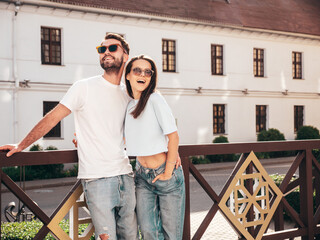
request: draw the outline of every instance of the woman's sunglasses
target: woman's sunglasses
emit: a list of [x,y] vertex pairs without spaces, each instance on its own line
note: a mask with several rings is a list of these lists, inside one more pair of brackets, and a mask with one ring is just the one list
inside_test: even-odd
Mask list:
[[125,53],[127,53],[125,49],[119,44],[111,44],[113,45],[105,46],[100,46],[96,47],[97,50],[99,54],[102,54],[106,52],[108,48],[109,52],[116,52],[118,48],[118,47],[122,48]]
[[142,70],[141,68],[137,67],[132,69],[133,74],[137,76],[141,76],[143,71],[144,75],[144,76],[148,77],[152,77],[152,76],[154,73],[154,71],[150,69],[148,69]]

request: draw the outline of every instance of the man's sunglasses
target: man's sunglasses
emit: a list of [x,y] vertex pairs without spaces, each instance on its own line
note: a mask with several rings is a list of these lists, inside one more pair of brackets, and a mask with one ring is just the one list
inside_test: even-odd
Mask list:
[[141,68],[137,67],[132,69],[133,74],[137,76],[141,76],[143,71],[144,75],[144,76],[148,77],[152,77],[152,76],[154,73],[154,71],[150,69],[148,69],[142,70]]
[[127,53],[125,49],[119,44],[111,44],[113,45],[105,46],[100,46],[96,47],[97,50],[99,54],[102,54],[106,52],[108,48],[109,52],[116,52],[118,48],[118,47],[122,48],[125,53]]

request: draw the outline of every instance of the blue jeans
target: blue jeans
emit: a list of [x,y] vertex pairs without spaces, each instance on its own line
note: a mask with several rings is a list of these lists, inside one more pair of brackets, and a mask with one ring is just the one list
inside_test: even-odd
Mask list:
[[135,211],[136,202],[135,195],[135,188],[133,174],[129,174],[112,177],[86,180],[83,178],[82,183],[86,200],[95,229],[95,237],[97,240],[100,234],[108,234],[110,240],[126,240],[130,239],[134,240],[138,239],[137,222]]
[[143,168],[137,161],[136,170],[136,180],[135,178],[136,186],[137,206],[136,208],[137,212],[138,224],[140,228],[142,236],[144,240],[161,240],[165,239],[176,240],[181,240],[183,235],[183,230],[185,207],[185,190],[183,170],[181,166],[173,171],[172,177],[168,180],[164,181],[158,180],[154,183],[151,182],[156,176],[164,172],[165,168],[165,164],[156,169]]

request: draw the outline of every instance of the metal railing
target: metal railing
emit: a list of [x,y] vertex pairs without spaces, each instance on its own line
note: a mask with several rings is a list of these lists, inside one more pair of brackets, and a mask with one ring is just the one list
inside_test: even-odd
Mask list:
[[[300,141],[259,142],[247,143],[209,144],[203,145],[181,145],[179,149],[185,176],[186,190],[186,210],[184,228],[184,235],[183,239],[187,240],[192,239],[200,239],[219,209],[224,214],[237,234],[244,239],[244,236],[247,232],[252,239],[274,240],[281,239],[290,239],[301,236],[302,240],[311,239],[319,239],[320,229],[319,223],[320,219],[320,165],[311,152],[314,149],[320,149],[320,140],[304,140]],[[275,225],[275,232],[259,235],[263,226],[251,224],[255,218],[255,207],[251,206],[249,210],[246,214],[246,219],[242,219],[243,222],[251,223],[245,227],[245,234],[243,229],[239,229],[239,224],[231,220],[229,215],[224,212],[225,205],[221,200],[225,198],[225,193],[229,194],[234,180],[239,176],[239,171],[250,157],[249,152],[259,152],[288,151],[297,151],[296,157],[279,188],[278,199],[274,190],[271,194],[275,197],[270,197],[270,210],[273,205],[276,209],[272,217]],[[220,194],[217,194],[211,187],[193,164],[189,160],[189,156],[224,154],[234,154],[232,153],[242,154],[238,162]],[[38,165],[64,163],[77,163],[78,161],[76,149],[67,151],[29,152],[19,153],[9,158],[5,158],[5,153],[0,153],[0,167]],[[0,177],[3,184],[34,213],[36,217],[45,224],[40,230],[34,239],[43,239],[50,231],[48,226],[56,216],[68,199],[79,187],[79,182],[74,186],[50,217],[46,215],[20,187],[16,184],[0,169]],[[193,236],[191,236],[190,217],[190,175],[191,173],[212,200],[212,207]],[[255,190],[254,179],[250,179],[250,176],[258,176],[254,174],[259,171],[259,162],[252,161],[245,169],[245,173],[249,176],[245,181],[245,188],[249,197]],[[300,213],[293,209],[284,197],[299,186],[300,190]],[[284,225],[283,210],[285,210],[296,224],[295,228],[284,230]],[[290,181],[293,175],[298,169],[299,177],[291,183]],[[313,201],[313,195],[315,195],[315,205]],[[265,175],[262,175],[262,179],[266,179]],[[234,188],[239,188],[238,183]],[[279,201],[276,205],[276,200]],[[238,202],[244,201],[243,199]]]

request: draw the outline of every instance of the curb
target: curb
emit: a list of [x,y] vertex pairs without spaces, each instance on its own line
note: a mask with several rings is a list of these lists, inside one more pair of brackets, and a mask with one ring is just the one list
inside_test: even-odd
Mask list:
[[[68,178],[62,178],[54,179],[38,180],[34,180],[40,183],[36,183],[32,181],[26,181],[25,184],[25,190],[31,190],[45,188],[49,188],[67,186],[71,186],[75,184],[77,180],[77,178],[76,177],[72,177]],[[9,189],[2,184],[1,189],[1,193],[4,193],[11,192]],[[20,182],[16,182],[17,185],[21,188],[23,188],[21,184],[20,186]],[[41,182],[42,180],[43,182],[43,183]]]

